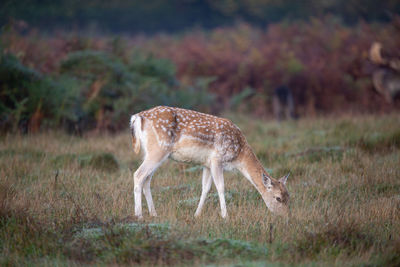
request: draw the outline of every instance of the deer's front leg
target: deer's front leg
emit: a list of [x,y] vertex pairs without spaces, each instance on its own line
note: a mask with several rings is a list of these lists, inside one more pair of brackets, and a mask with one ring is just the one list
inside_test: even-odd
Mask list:
[[197,217],[199,216],[201,212],[207,195],[211,187],[212,182],[212,178],[210,172],[211,171],[207,168],[205,167],[203,168],[202,183],[202,191],[201,196],[198,207],[195,213],[195,217]]
[[213,161],[211,164],[211,174],[213,178],[215,186],[216,186],[218,193],[221,209],[221,216],[226,219],[227,213],[225,200],[224,193],[224,181],[222,164],[221,163],[217,161]]

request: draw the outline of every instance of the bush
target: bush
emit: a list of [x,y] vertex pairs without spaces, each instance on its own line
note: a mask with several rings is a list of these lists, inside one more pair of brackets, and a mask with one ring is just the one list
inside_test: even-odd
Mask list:
[[[227,107],[261,116],[272,113],[272,95],[275,87],[285,84],[292,90],[297,115],[311,115],[351,111],[366,112],[380,112],[398,109],[398,102],[390,106],[374,91],[370,76],[374,67],[368,59],[368,52],[372,42],[378,41],[394,56],[398,54],[399,28],[395,16],[391,23],[377,25],[362,23],[348,27],[335,18],[329,16],[322,19],[314,19],[309,22],[283,23],[271,24],[264,31],[244,23],[231,28],[218,28],[206,32],[198,30],[177,36],[168,35],[140,38],[125,39],[121,37],[113,38],[101,36],[83,38],[76,34],[51,37],[40,35],[31,30],[22,36],[15,30],[3,31],[0,41],[7,53],[2,53],[2,71],[6,70],[8,78],[1,81],[1,100],[8,100],[1,107],[1,125],[8,125],[7,129],[15,129],[24,124],[40,125],[44,122],[55,125],[64,125],[71,131],[100,130],[104,129],[115,130],[123,129],[130,114],[159,104],[198,109],[204,111],[220,111]],[[10,72],[23,73],[24,79],[17,79]]]
[[17,130],[18,128],[25,132],[29,129],[31,131],[37,131],[43,123],[54,126],[59,125],[63,118],[67,117],[70,112],[70,109],[73,102],[74,95],[72,90],[68,90],[63,84],[56,82],[51,78],[23,65],[13,54],[6,54],[0,51],[0,125],[3,130]]
[[126,63],[122,62],[118,57],[100,51],[81,51],[70,54],[61,64],[60,73],[80,79],[81,103],[83,118],[81,118],[89,128],[95,127],[99,129],[118,130],[126,127],[129,116],[134,113],[158,105],[179,106],[189,108],[193,108],[208,104],[214,99],[208,94],[207,89],[208,84],[207,80],[197,80],[194,86],[183,86],[175,79],[175,66],[171,61],[164,59],[158,59],[148,55],[137,53]]
[[119,130],[125,128],[130,115],[141,110],[158,105],[180,106],[186,108],[197,108],[209,105],[213,100],[213,96],[207,93],[207,89],[210,79],[197,79],[193,86],[182,86],[175,77],[175,66],[171,61],[164,59],[159,59],[149,55],[136,53],[126,64],[116,56],[100,51],[85,50],[71,53],[61,62],[59,72],[55,77],[44,75],[24,65],[12,54],[1,53],[0,70],[0,87],[1,91],[0,118],[0,124],[5,131],[21,129],[34,132],[39,130],[41,126],[61,126],[72,132],[80,133],[87,130]]

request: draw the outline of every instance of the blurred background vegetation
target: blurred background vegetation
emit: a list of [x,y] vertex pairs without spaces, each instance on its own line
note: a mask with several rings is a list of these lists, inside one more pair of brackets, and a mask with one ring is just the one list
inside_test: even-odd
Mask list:
[[376,1],[346,0],[302,1],[274,0],[232,0],[210,1],[187,0],[111,1],[5,1],[0,2],[0,131],[34,132],[48,128],[62,128],[69,132],[81,134],[86,131],[117,131],[126,128],[128,119],[131,114],[156,105],[169,105],[195,109],[216,114],[229,108],[263,117],[271,116],[273,89],[285,83],[292,89],[297,115],[304,116],[350,112],[388,112],[399,109],[399,103],[389,104],[372,89],[371,74],[375,67],[368,59],[368,52],[372,42],[379,41],[393,54],[400,56],[400,2],[393,0]]
[[299,0],[295,1],[287,0],[152,0],[145,1],[137,0],[126,1],[122,0],[105,1],[101,0],[80,1],[76,0],[58,0],[54,1],[48,0],[3,0],[0,6],[0,23],[5,24],[10,17],[26,21],[31,25],[49,31],[57,30],[61,28],[66,30],[91,29],[97,29],[103,31],[116,33],[156,33],[160,31],[171,32],[190,30],[194,27],[200,27],[208,29],[223,26],[233,25],[238,19],[261,27],[284,20],[292,21],[333,14],[339,19],[347,24],[354,24],[362,20],[369,22],[377,21],[390,22],[390,16],[400,12],[400,3],[396,0]]

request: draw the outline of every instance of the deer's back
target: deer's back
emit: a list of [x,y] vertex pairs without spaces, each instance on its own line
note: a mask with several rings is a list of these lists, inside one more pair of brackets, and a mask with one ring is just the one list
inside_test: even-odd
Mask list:
[[239,128],[229,120],[206,114],[190,110],[161,106],[149,109],[138,114],[147,121],[145,123],[150,123],[159,144],[164,149],[169,149],[171,158],[180,161],[186,161],[195,162],[208,165],[208,161],[212,158],[217,158],[223,163],[229,163],[235,160],[240,153],[244,145],[246,145],[246,141]]

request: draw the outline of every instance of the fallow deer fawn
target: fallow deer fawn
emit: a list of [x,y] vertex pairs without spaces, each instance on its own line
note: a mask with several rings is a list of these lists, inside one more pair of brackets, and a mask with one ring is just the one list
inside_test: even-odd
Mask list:
[[136,153],[142,148],[144,155],[143,162],[134,174],[135,216],[142,218],[142,190],[146,199],[150,215],[157,216],[154,206],[150,189],[152,176],[156,169],[168,158],[184,162],[194,162],[203,166],[202,183],[202,192],[195,216],[199,217],[213,180],[217,190],[221,208],[221,214],[224,219],[227,215],[224,193],[224,185],[223,170],[237,169],[249,180],[261,195],[266,205],[272,212],[282,215],[288,215],[289,195],[285,185],[288,175],[277,180],[271,177],[264,169],[262,165],[253,152],[239,128],[229,120],[198,112],[174,107],[159,106],[136,114],[131,117],[130,123],[133,146]]

